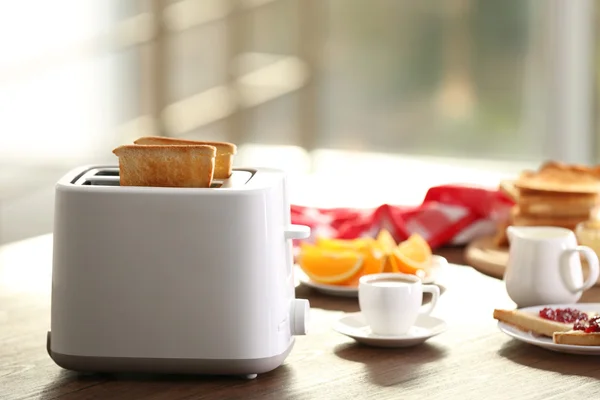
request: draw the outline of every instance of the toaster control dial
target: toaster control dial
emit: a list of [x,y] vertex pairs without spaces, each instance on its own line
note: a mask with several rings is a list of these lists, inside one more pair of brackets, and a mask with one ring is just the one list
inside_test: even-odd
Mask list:
[[303,335],[307,334],[310,306],[309,301],[304,299],[294,299],[292,303],[291,314],[291,335]]

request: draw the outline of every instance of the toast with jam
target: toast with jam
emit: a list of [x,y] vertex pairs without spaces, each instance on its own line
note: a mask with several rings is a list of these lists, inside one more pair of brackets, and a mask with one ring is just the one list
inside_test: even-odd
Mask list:
[[561,313],[560,318],[548,311],[542,313],[545,309],[536,314],[519,310],[513,310],[495,309],[493,316],[497,320],[512,326],[520,330],[542,336],[553,337],[554,332],[566,332],[572,330],[575,321],[571,313]]
[[560,344],[583,345],[595,345],[600,346],[600,317],[597,313],[585,312],[572,308],[552,308],[546,307],[536,313],[519,310],[513,310],[495,309],[493,315],[495,319],[502,322],[515,327],[520,330],[538,335],[552,338],[554,343]]
[[553,335],[553,342],[559,344],[589,346],[600,346],[600,316],[596,315],[586,320],[580,320],[575,323],[573,330],[565,332],[555,332]]

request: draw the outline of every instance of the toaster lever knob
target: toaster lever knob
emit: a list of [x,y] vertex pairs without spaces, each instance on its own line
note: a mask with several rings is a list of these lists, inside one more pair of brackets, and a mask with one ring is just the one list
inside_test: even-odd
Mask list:
[[310,235],[310,227],[303,225],[290,224],[286,229],[284,233],[286,239],[301,239],[308,238]]
[[292,303],[291,316],[291,335],[307,335],[307,330],[309,317],[310,305],[308,300],[304,299],[294,299]]

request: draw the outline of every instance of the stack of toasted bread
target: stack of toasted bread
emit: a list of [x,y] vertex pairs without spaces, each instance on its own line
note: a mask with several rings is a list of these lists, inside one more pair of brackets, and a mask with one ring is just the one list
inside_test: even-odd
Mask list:
[[143,137],[138,139],[131,145],[124,145],[112,150],[119,157],[120,186],[180,187],[189,187],[206,188],[211,187],[214,179],[228,179],[232,173],[233,157],[236,153],[237,148],[234,144],[225,142],[217,142],[197,141],[164,137]]
[[573,230],[580,223],[587,220],[591,211],[599,202],[600,196],[600,166],[592,167],[577,165],[572,165],[556,162],[547,162],[540,167],[538,171],[523,171],[516,181],[506,181],[501,183],[500,189],[515,201],[516,205],[512,208],[509,218],[500,226],[496,239],[496,244],[505,247],[508,243],[504,228],[509,225],[520,226],[553,226],[562,227]]
[[[587,332],[583,330],[575,330],[574,323],[567,323],[554,321],[543,318],[534,313],[520,310],[511,310],[495,309],[493,315],[496,320],[512,326],[524,332],[530,332],[538,336],[549,337],[557,344],[562,344],[582,346],[600,346],[600,333],[596,332]],[[593,319],[598,313],[588,313],[588,317]]]

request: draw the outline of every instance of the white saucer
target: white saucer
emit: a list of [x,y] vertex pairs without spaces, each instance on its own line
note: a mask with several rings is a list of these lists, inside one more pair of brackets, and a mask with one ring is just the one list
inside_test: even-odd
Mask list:
[[[530,332],[526,332],[518,329],[508,324],[502,322],[498,322],[498,328],[504,333],[518,340],[544,348],[552,351],[571,354],[588,355],[600,355],[600,346],[579,346],[573,345],[555,344],[551,338],[542,336],[535,335]],[[582,311],[591,311],[600,312],[600,303],[578,303],[576,304],[548,305],[523,308],[519,309],[522,311],[536,313],[540,310],[546,307],[557,308],[575,308]]]
[[[311,280],[297,264],[295,266],[295,271],[296,279],[302,284],[326,294],[343,297],[358,297],[358,287],[352,287],[324,284],[315,282]],[[423,283],[428,284],[434,283],[442,268],[448,264],[447,260],[443,256],[433,255],[432,258],[432,265],[426,276],[422,280]]]
[[428,315],[420,315],[415,324],[406,334],[395,336],[385,336],[373,334],[370,328],[366,323],[362,314],[359,312],[347,314],[339,320],[333,325],[333,329],[339,333],[350,337],[363,344],[379,347],[408,347],[420,344],[432,337],[437,335],[445,331],[447,327],[446,323],[442,320]]

